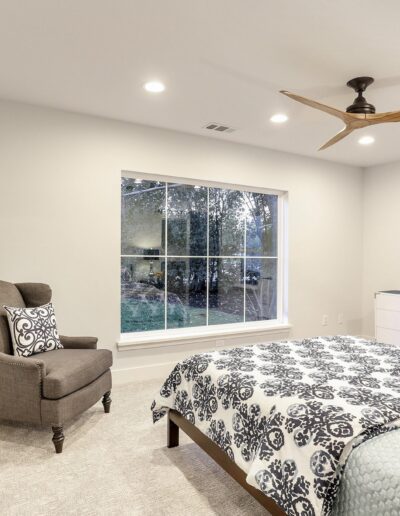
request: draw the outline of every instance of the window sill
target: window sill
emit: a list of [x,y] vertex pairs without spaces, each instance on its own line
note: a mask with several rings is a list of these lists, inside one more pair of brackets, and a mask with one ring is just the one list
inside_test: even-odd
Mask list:
[[141,332],[122,335],[119,341],[117,341],[117,350],[122,351],[137,349],[156,348],[162,348],[216,340],[216,347],[227,345],[224,339],[232,339],[244,336],[261,336],[288,333],[292,326],[286,323],[281,323],[274,321],[274,324],[263,322],[249,323],[244,326],[232,325],[227,325],[204,328],[200,327],[174,330]]

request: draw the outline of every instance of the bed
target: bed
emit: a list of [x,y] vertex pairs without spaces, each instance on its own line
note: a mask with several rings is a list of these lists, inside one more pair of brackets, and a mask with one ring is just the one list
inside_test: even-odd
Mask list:
[[[152,405],[153,421],[157,423],[163,416],[168,415],[168,447],[178,446],[179,427],[184,431],[261,503],[273,515],[299,515],[400,514],[400,505],[397,494],[400,483],[399,468],[395,468],[392,451],[400,447],[400,348],[350,336],[338,336],[261,344],[194,355],[177,364],[162,386]],[[380,450],[382,461],[392,461],[391,467],[381,467],[375,450]],[[368,496],[363,496],[363,485],[359,485],[362,476]]]

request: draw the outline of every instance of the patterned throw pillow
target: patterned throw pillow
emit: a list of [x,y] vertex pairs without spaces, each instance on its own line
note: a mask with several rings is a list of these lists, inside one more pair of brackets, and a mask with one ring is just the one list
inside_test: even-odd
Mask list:
[[42,306],[31,308],[23,308],[3,306],[7,313],[14,350],[14,354],[23,357],[27,357],[34,354],[63,348],[58,334],[53,305],[49,303]]

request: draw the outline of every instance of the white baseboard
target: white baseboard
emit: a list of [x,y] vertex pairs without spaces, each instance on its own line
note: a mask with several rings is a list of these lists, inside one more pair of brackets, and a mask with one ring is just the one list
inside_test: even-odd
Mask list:
[[170,362],[143,366],[119,369],[112,369],[112,373],[113,385],[117,386],[135,382],[140,382],[148,380],[159,380],[161,385],[169,374],[176,364],[175,360]]

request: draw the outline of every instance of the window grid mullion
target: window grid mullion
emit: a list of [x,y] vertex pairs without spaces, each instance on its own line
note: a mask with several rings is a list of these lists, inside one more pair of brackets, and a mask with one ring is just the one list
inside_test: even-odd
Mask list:
[[164,254],[165,259],[164,274],[165,274],[164,283],[164,329],[167,330],[167,321],[168,305],[167,307],[168,299],[167,287],[168,281],[168,249],[168,184],[166,181],[165,202],[165,245]]
[[[174,258],[178,259],[187,258],[196,258],[200,259],[203,258],[207,258],[207,255],[169,255],[169,258]],[[222,255],[218,256],[210,255],[209,258],[237,259],[241,259],[244,258],[244,255],[234,255],[230,256]],[[278,256],[255,256],[251,255],[246,258],[253,259],[278,259]],[[126,257],[143,258],[150,256],[145,254],[133,254],[131,255],[121,255],[122,258]]]
[[209,188],[207,188],[207,247],[206,268],[206,326],[210,325],[209,324],[209,263],[210,259],[209,254]]
[[244,298],[243,303],[243,322],[247,321],[246,320],[246,278],[247,256],[247,218],[245,215],[244,220],[244,252],[243,254],[244,258],[243,267],[244,265],[243,276],[243,294]]

